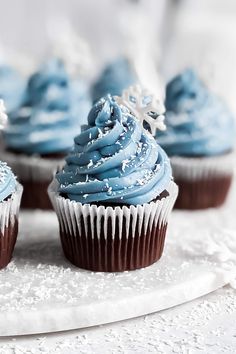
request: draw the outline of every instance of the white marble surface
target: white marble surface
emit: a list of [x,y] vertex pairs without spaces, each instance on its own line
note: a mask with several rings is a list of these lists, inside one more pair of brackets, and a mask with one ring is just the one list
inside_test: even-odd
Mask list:
[[116,321],[147,314],[165,309],[194,299],[221,287],[226,284],[234,282],[236,249],[236,225],[234,203],[234,191],[225,207],[215,210],[210,210],[198,212],[187,212],[175,211],[172,216],[163,259],[151,267],[133,272],[128,272],[112,274],[96,273],[80,270],[72,266],[63,258],[59,241],[57,221],[53,212],[22,212],[20,222],[20,232],[13,260],[7,268],[0,272],[0,335],[4,336],[51,332],[87,327]]
[[235,188],[233,188],[227,203],[223,208],[198,212],[190,212],[174,211],[168,235],[164,256],[160,262],[147,269],[117,274],[92,273],[79,270],[69,264],[62,256],[57,233],[57,223],[53,213],[21,213],[21,229],[16,248],[14,260],[6,270],[0,272],[0,353],[142,353],[146,352],[159,353],[232,353],[236,342],[233,322],[236,318],[236,293],[232,288],[228,287],[189,303],[150,315],[127,321],[55,334],[11,337],[18,334],[31,333],[39,333],[84,327],[119,320],[152,312],[170,307],[195,298],[228,283],[235,287],[236,272],[235,270],[236,244]]
[[230,354],[234,354],[236,346],[236,331],[235,327],[236,317],[236,292],[232,288],[226,287],[215,292],[186,304],[178,306],[174,308],[150,315],[111,324],[78,330],[44,335],[3,338],[0,339],[0,354],[106,354],[142,354],[146,353],[161,354],[219,354],[223,353]]

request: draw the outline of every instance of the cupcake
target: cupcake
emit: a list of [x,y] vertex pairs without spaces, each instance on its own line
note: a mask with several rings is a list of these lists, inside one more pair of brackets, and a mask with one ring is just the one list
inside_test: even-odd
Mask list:
[[125,57],[121,57],[112,62],[107,65],[103,71],[100,76],[94,84],[92,88],[92,98],[94,103],[99,99],[107,94],[116,95],[121,95],[124,89],[126,89],[137,82],[137,79],[134,68],[129,60]]
[[170,157],[173,170],[173,174],[176,182],[179,186],[179,195],[176,204],[176,208],[187,209],[201,209],[221,206],[224,202],[228,193],[231,184],[235,162],[235,155],[234,148],[236,135],[235,122],[234,118],[222,100],[218,97],[209,91],[205,84],[201,81],[193,70],[188,69],[176,77],[167,85],[166,96],[166,122],[167,128],[165,132],[160,132],[157,136],[158,141]]
[[[4,268],[10,262],[14,248],[18,232],[18,220],[19,208],[21,199],[22,191],[22,186],[17,182],[15,177],[10,168],[5,162],[0,161],[0,269]],[[0,127],[2,130],[2,124],[6,120],[6,116],[3,110],[4,107],[2,101],[0,101]]]
[[166,154],[153,137],[141,124],[144,116],[148,116],[149,105],[146,112],[142,109],[139,117],[138,109],[131,110],[124,100],[107,95],[96,103],[92,108],[88,116],[88,126],[74,140],[75,144],[73,150],[66,158],[66,164],[62,171],[58,172],[54,180],[49,187],[49,194],[59,221],[61,242],[65,256],[71,263],[81,268],[97,271],[110,272],[132,270],[148,266],[158,260],[162,254],[169,217],[176,198],[178,189],[172,178],[172,173],[169,160]]
[[11,114],[11,113],[16,111],[23,103],[25,99],[26,93],[26,79],[25,81],[18,72],[9,66],[5,65],[0,65],[0,98],[4,100],[5,105],[7,114]]
[[26,208],[38,208],[45,209],[52,208],[47,193],[47,188],[54,174],[63,163],[63,158],[73,145],[74,132],[79,130],[81,125],[85,123],[91,104],[86,87],[79,80],[70,78],[65,69],[63,62],[54,58],[41,67],[39,71],[31,76],[28,83],[26,103],[11,115],[4,135],[5,141],[5,150],[2,154],[17,176],[24,187],[24,192],[22,200],[22,206]]
[[18,232],[18,219],[19,209],[22,192],[22,186],[16,182],[15,176],[5,162],[0,162],[0,269],[6,267],[11,260]]

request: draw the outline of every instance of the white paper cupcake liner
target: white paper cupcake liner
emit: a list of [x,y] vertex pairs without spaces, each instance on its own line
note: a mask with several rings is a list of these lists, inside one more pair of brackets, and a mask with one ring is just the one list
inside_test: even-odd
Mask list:
[[[72,234],[76,227],[81,231],[81,226],[78,222],[81,216],[85,219],[89,216],[91,220],[91,224],[96,226],[96,230],[99,236],[100,235],[101,229],[101,220],[103,217],[104,221],[111,217],[112,227],[112,238],[114,238],[115,228],[115,224],[118,222],[120,226],[119,231],[119,239],[124,234],[123,231],[122,224],[124,219],[126,220],[125,235],[127,236],[130,228],[131,216],[133,225],[137,223],[137,217],[139,217],[139,235],[144,224],[145,233],[148,226],[150,227],[158,225],[166,224],[178,194],[178,186],[173,182],[171,182],[167,189],[169,196],[163,198],[157,201],[135,206],[131,205],[130,207],[124,206],[109,207],[84,204],[70,200],[60,196],[57,191],[58,187],[58,182],[54,179],[48,190],[50,199],[58,216],[60,224],[64,231]],[[105,237],[107,237],[107,231],[105,228]],[[92,232],[92,238],[94,237]],[[132,235],[134,238],[134,233]]]
[[18,218],[19,210],[23,188],[19,183],[17,183],[16,190],[7,200],[0,202],[0,269],[5,268],[11,260],[18,232]]
[[218,177],[231,176],[234,172],[236,165],[236,151],[220,156],[198,158],[186,157],[175,156],[170,158],[174,178],[178,180],[195,181],[214,177]]
[[57,171],[63,167],[64,163],[64,159],[43,158],[39,156],[29,156],[20,154],[16,154],[9,152],[5,150],[0,150],[0,160],[6,161],[8,165],[12,168],[13,172],[18,176],[19,180],[24,182],[31,181],[41,182],[42,181],[51,181]]
[[16,191],[12,194],[12,196],[5,201],[1,202],[0,203],[0,226],[1,234],[4,238],[4,233],[5,229],[15,222],[15,219],[18,218],[21,199],[23,188],[21,184],[17,183]]
[[172,181],[166,190],[169,195],[158,200],[143,205],[131,206],[99,206],[79,203],[62,197],[58,194],[58,183],[55,179],[48,188],[50,198],[59,220],[61,240],[64,252],[67,258],[74,264],[82,268],[101,271],[120,271],[140,268],[151,264],[160,258],[163,250],[166,229],[169,217],[178,193],[178,186]]

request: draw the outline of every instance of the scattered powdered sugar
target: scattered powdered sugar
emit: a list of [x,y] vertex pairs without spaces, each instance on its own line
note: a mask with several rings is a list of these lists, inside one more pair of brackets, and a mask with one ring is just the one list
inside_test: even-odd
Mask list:
[[181,249],[192,257],[203,257],[204,255],[210,258],[214,262],[222,263],[230,261],[234,262],[236,266],[236,230],[226,229],[221,228],[217,229],[207,230],[205,229],[201,230],[201,238],[197,234],[195,238],[192,232],[192,242],[180,244]]
[[89,146],[101,139],[110,133],[112,129],[112,127],[108,126],[104,127],[103,126],[103,130],[100,128],[98,128],[98,135],[96,139],[90,139],[92,138],[92,134],[90,132],[89,137],[90,141],[88,141],[87,146]]
[[218,228],[220,229],[206,230],[201,230],[201,237],[197,236],[196,239],[191,232],[192,238],[191,242],[181,244],[181,250],[186,254],[193,258],[198,258],[202,259],[205,257],[209,260],[217,265],[220,265],[221,268],[231,272],[231,275],[229,279],[229,283],[232,288],[236,289],[236,229],[226,229]]
[[87,163],[87,168],[93,167],[93,160],[90,160],[88,164]]
[[[70,265],[62,255],[58,234],[57,220],[53,213],[38,212],[31,215],[25,212],[22,216],[21,230],[16,247],[14,259],[5,270],[0,272],[0,306],[1,312],[10,310],[19,311],[23,309],[34,310],[39,307],[48,305],[61,306],[61,300],[65,304],[74,304],[107,299],[115,299],[118,293],[122,296],[130,296],[134,293],[141,293],[153,290],[166,284],[186,282],[186,277],[195,277],[195,265],[199,265],[200,271],[207,266],[213,267],[217,260],[228,260],[220,252],[222,235],[217,231],[210,233],[208,238],[204,238],[199,244],[193,234],[191,236],[193,241],[191,247],[189,240],[190,233],[185,231],[185,236],[182,235],[180,225],[184,228],[185,216],[174,213],[174,219],[167,240],[164,257],[160,262],[146,269],[135,272],[113,273],[107,274],[82,271]],[[232,232],[225,230],[224,234],[228,242],[228,248],[235,245]],[[214,247],[209,239],[212,233],[214,239]],[[228,250],[227,256],[230,261],[233,256]],[[199,240],[202,233],[198,233]],[[179,242],[180,236],[183,241]],[[2,280],[7,278],[7,282]]]
[[129,164],[130,160],[126,159],[122,161],[122,171],[125,172],[125,168],[129,166]]
[[8,163],[2,162],[0,160],[0,184],[6,183],[5,182],[7,177],[7,175],[8,177],[11,172],[11,168],[6,164]]
[[107,194],[110,195],[112,195],[112,187],[110,185],[107,190]]
[[147,184],[154,176],[160,169],[160,164],[156,164],[154,170],[147,170],[144,174],[143,178],[139,179],[137,179],[136,184],[138,185],[142,185],[140,186]]
[[[169,266],[161,262],[153,266],[146,269],[135,272],[113,273],[97,273],[80,270],[72,266],[63,257],[58,235],[58,229],[56,217],[53,213],[37,212],[33,214],[25,213],[22,216],[21,229],[13,260],[6,269],[0,272],[0,309],[2,313],[5,311],[20,311],[24,309],[35,311],[39,308],[44,308],[52,305],[56,307],[66,303],[69,306],[73,304],[81,304],[101,300],[114,299],[118,296],[130,296],[134,293],[142,293],[156,288],[157,280],[159,285],[179,281],[182,277],[183,268],[175,266],[170,255],[166,255],[165,259]],[[2,280],[7,279],[7,282]]]
[[[196,288],[200,287],[206,273],[221,270],[229,270],[231,284],[235,287],[235,256],[236,252],[235,241],[236,222],[234,208],[229,204],[222,208],[196,212],[187,212],[175,211],[172,216],[163,259],[149,268],[137,271],[113,274],[96,273],[80,270],[70,265],[62,256],[57,234],[58,228],[54,213],[36,212],[31,214],[23,213],[21,217],[20,231],[13,262],[4,270],[0,272],[0,308],[2,314],[14,310],[16,315],[22,311],[33,311],[37,322],[37,312],[53,308],[57,309],[110,300],[115,304],[117,299],[121,297],[132,299],[135,293],[140,296],[140,306],[146,306],[142,301],[142,295],[157,289],[162,290],[166,287],[180,286],[184,289],[192,278]],[[28,339],[19,338],[13,341],[1,339],[0,352],[4,354],[13,353],[102,353],[185,353],[235,353],[236,294],[233,288],[227,287],[194,302],[130,321],[70,332],[59,335],[53,335]],[[178,298],[175,287],[172,293],[173,297]]]
[[[2,339],[0,343],[0,350],[1,354],[42,354],[75,354],[79,353],[84,354],[108,354],[112,353],[117,354],[151,353],[166,354],[198,354],[235,353],[235,347],[236,339],[235,335],[236,305],[236,299],[235,292],[231,289],[227,287],[223,289],[191,303],[176,307],[166,311],[127,321],[97,327],[90,329],[86,329],[43,336],[36,336],[6,339]],[[222,318],[227,318],[229,321],[222,321]]]
[[[138,156],[142,151],[143,142],[142,144],[142,142],[137,142],[137,152]],[[145,147],[147,144],[144,144]]]

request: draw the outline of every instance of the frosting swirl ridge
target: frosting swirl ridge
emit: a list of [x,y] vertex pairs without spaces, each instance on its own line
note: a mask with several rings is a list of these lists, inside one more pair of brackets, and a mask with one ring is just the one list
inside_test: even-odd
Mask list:
[[235,140],[235,123],[232,115],[222,100],[207,89],[207,88],[192,69],[188,69],[176,77],[167,85],[166,94],[166,121],[167,131],[158,133],[158,142],[164,148],[168,155],[197,156],[211,156],[221,154],[231,150],[233,148]]
[[85,123],[88,112],[91,107],[91,103],[87,88],[81,81],[69,77],[61,60],[53,59],[44,65],[37,73],[33,74],[29,80],[28,87],[28,102],[12,115],[11,114],[9,123],[5,133],[7,147],[13,150],[29,154],[47,154],[67,151],[73,146],[74,131],[79,129],[81,125]]
[[67,195],[69,199],[82,203],[103,202],[129,204],[137,205],[149,202],[154,199],[167,188],[171,180],[171,169],[168,157],[148,131],[145,130],[138,121],[130,112],[127,107],[118,104],[112,96],[108,95],[100,100],[92,107],[88,117],[88,125],[84,131],[76,137],[73,151],[66,157],[66,167],[56,175],[59,182],[59,192]]

